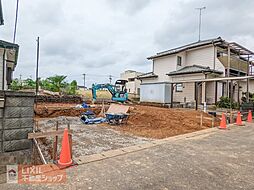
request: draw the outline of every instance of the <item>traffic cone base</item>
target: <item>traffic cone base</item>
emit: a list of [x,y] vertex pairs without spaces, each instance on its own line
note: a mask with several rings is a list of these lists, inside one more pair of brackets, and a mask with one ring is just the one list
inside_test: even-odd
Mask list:
[[70,162],[64,163],[62,163],[59,159],[57,163],[62,166],[67,166],[72,165],[73,161],[71,159]]
[[60,158],[57,163],[61,166],[62,166],[66,167],[71,165],[73,162],[71,158],[70,146],[69,141],[68,129],[65,129],[64,132],[62,142],[62,147],[60,155]]
[[252,121],[252,111],[250,109],[248,113],[247,122],[248,122],[252,123],[253,119]]
[[227,129],[226,122],[226,118],[224,113],[222,113],[222,116],[220,124],[219,129]]

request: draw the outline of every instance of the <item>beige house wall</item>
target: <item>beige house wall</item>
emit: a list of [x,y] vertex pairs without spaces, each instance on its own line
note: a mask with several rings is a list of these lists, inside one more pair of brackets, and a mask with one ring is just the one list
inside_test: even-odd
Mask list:
[[[186,102],[194,102],[195,100],[195,83],[183,83],[183,88],[182,92],[176,92],[175,88],[174,90],[173,101],[176,102],[184,102],[185,98],[186,100]],[[202,74],[194,74],[190,75],[186,75],[182,76],[183,75],[176,76],[172,76],[171,78],[172,82],[178,83],[182,83],[180,82],[185,81],[199,79],[203,79],[206,77]]]
[[169,81],[169,77],[166,74],[172,71],[176,70],[177,66],[176,61],[176,55],[171,55],[173,56],[168,56],[160,58],[154,60],[153,65],[153,71],[157,76],[158,74],[158,78],[157,78],[152,81],[157,82],[167,82]]
[[7,54],[5,54],[5,58],[3,58],[4,54],[4,49],[2,48],[0,48],[0,88],[1,90],[5,90],[7,89],[7,85],[6,82],[7,84],[6,80],[4,81],[4,89],[3,88],[3,76],[4,74],[4,78],[5,80],[6,78],[6,68],[6,66],[4,71],[5,71],[3,74],[3,66],[4,65],[6,65],[6,61],[4,61],[5,63],[3,64],[3,59],[4,60],[6,60],[7,56]]
[[176,91],[174,88],[173,101],[176,102],[184,102],[185,98],[186,100],[186,102],[194,102],[195,100],[195,83],[184,83],[183,86],[183,91],[181,92],[176,92]]

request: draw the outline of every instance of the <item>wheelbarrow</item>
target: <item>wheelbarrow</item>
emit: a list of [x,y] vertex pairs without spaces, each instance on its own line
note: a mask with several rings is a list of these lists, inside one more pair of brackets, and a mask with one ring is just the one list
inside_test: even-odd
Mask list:
[[129,114],[125,113],[126,114],[120,113],[105,113],[106,117],[108,123],[113,125],[126,124],[129,116]]

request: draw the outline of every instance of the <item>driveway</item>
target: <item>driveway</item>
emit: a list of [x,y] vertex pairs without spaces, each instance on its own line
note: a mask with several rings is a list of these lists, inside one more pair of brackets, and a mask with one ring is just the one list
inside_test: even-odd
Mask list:
[[0,189],[52,189],[121,189],[159,189],[163,190],[170,189],[231,189],[254,189],[254,125],[251,126],[231,127],[230,130],[220,130],[216,129],[210,130],[205,130],[197,135],[189,136],[183,136],[179,138],[170,138],[161,144],[137,151],[81,165],[68,169],[68,183],[60,186],[44,185],[46,186],[22,186],[7,184],[0,186]]

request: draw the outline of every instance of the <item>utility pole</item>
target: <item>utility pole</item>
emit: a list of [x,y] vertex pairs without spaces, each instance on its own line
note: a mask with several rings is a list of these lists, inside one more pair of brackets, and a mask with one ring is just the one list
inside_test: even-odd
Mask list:
[[112,75],[109,75],[109,80],[111,85],[112,79]]
[[197,8],[195,9],[199,10],[199,34],[198,41],[202,40],[201,39],[201,20],[202,14],[202,10],[206,9],[205,5],[204,7]]
[[40,46],[39,41],[39,36],[36,41],[37,41],[37,54],[36,69],[36,107],[37,105],[37,100],[39,85],[38,70],[39,68],[38,69],[39,65],[39,44]]
[[13,39],[13,43],[15,43],[16,39],[17,24],[18,18],[18,14],[19,4],[19,0],[17,0],[16,9],[15,21],[14,28]]
[[2,4],[1,0],[0,1],[0,25],[4,25],[3,13]]
[[85,85],[86,87],[85,82],[86,78],[86,74],[84,73],[83,75],[84,79],[83,77],[84,83],[84,91],[85,89]]
[[22,75],[20,73],[20,77],[19,81],[22,87]]

